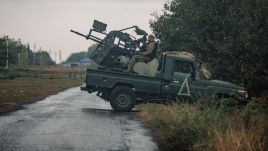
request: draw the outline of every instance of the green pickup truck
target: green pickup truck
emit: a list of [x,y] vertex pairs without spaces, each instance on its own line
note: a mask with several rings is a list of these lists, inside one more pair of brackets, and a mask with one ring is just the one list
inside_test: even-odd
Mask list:
[[218,80],[211,80],[209,71],[208,71],[203,63],[187,53],[183,52],[169,52],[163,53],[159,61],[159,65],[154,75],[141,75],[136,73],[128,72],[124,70],[110,70],[102,68],[87,69],[86,81],[86,86],[80,89],[90,92],[88,93],[97,92],[98,96],[107,101],[109,101],[113,109],[121,111],[130,111],[136,104],[145,103],[158,103],[167,101],[171,99],[175,99],[180,96],[186,96],[192,99],[195,99],[199,97],[210,96],[227,96],[231,94],[237,94],[244,98],[247,98],[247,91],[242,87],[226,82]]
[[[159,58],[146,63],[140,62],[136,63],[133,69],[136,72],[127,72],[126,69],[128,63],[132,56],[141,51],[146,47],[146,37],[148,34],[137,26],[128,27],[120,30],[116,30],[106,33],[107,24],[94,20],[92,28],[87,35],[86,35],[73,30],[70,31],[87,39],[98,43],[97,48],[91,51],[89,57],[93,62],[87,70],[86,81],[86,86],[80,89],[90,93],[97,92],[97,95],[103,99],[110,102],[113,109],[121,111],[130,111],[136,104],[149,102],[154,103],[165,102],[171,100],[177,100],[177,98],[184,97],[194,100],[199,97],[214,96],[227,96],[231,94],[237,94],[245,98],[247,97],[247,91],[243,88],[223,81],[215,80],[211,80],[209,71],[206,68],[204,63],[194,57],[192,54],[184,52],[166,52],[161,54]],[[156,48],[159,48],[157,43],[155,43]],[[135,30],[130,33],[129,30]],[[99,37],[101,34],[103,38]]]

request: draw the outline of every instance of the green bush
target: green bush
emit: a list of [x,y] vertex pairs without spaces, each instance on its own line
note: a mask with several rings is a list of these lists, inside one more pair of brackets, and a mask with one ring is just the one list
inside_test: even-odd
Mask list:
[[14,79],[20,77],[21,77],[21,72],[20,72],[16,70],[10,69],[11,70],[7,70],[4,76],[5,79]]

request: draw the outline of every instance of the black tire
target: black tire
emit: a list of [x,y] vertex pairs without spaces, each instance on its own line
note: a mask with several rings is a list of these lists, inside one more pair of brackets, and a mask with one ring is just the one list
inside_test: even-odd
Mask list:
[[135,106],[136,102],[136,96],[132,89],[128,87],[124,86],[118,86],[112,91],[110,97],[111,97],[110,102],[111,107],[115,110],[120,111],[129,111]]

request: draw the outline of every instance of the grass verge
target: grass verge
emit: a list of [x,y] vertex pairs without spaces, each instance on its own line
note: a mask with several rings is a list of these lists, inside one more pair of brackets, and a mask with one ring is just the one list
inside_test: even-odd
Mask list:
[[258,100],[254,99],[247,106],[239,107],[231,105],[227,103],[217,104],[210,100],[200,100],[196,103],[192,104],[176,104],[164,105],[154,104],[142,105],[141,107],[143,111],[139,113],[142,120],[160,136],[161,143],[162,141],[163,150],[186,150],[205,151],[209,150],[226,151],[265,151],[268,147],[268,142],[267,138],[268,134],[268,107]]
[[0,80],[0,113],[1,113],[13,110],[21,106],[22,104],[29,103],[39,100],[48,96],[56,93],[71,87],[77,86],[82,84],[84,80],[85,79],[44,79],[24,78],[20,78],[22,79],[6,80]]

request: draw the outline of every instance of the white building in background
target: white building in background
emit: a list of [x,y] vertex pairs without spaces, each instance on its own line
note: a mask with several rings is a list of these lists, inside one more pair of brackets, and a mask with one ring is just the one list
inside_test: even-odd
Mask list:
[[91,60],[89,58],[85,58],[81,60],[80,61],[80,66],[89,66],[91,64]]
[[68,67],[76,67],[81,66],[79,67],[83,66],[81,67],[86,67],[90,65],[91,64],[91,60],[89,58],[85,58],[83,59],[78,62],[70,62],[62,64],[63,66]]

